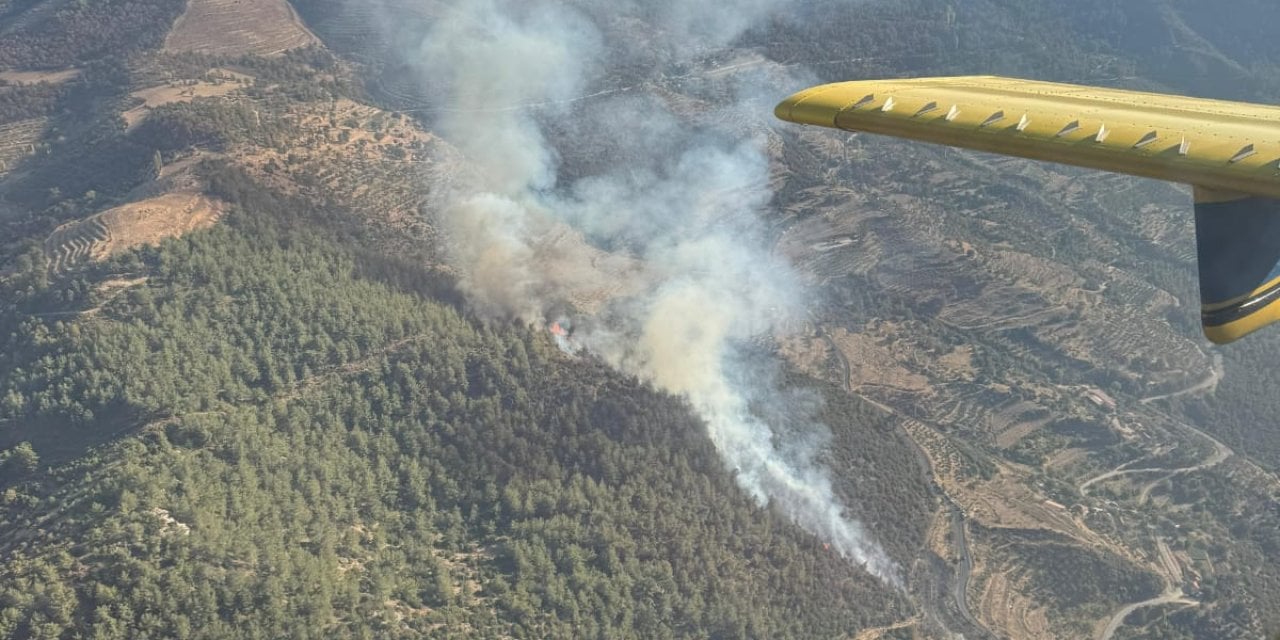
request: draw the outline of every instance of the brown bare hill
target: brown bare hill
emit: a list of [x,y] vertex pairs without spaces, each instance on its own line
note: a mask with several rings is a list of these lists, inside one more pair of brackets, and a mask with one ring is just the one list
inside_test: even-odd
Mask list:
[[190,51],[212,54],[252,54],[267,55],[278,54],[288,50],[319,44],[318,40],[304,24],[286,0],[190,0],[187,10],[176,22],[165,42],[165,49],[171,51]]

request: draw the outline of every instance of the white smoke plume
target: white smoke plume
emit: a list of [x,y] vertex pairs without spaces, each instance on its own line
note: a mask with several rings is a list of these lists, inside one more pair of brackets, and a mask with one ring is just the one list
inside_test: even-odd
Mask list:
[[[719,100],[696,100],[680,113],[666,100],[609,89],[613,67],[630,63],[693,65],[700,56],[719,51],[784,4],[782,0],[724,0],[713,3],[661,0],[559,2],[551,0],[460,0],[439,14],[417,56],[429,91],[442,96],[435,129],[461,150],[476,170],[470,187],[451,196],[440,222],[466,295],[479,312],[540,322],[567,302],[596,297],[595,320],[573,340],[613,365],[687,399],[706,421],[711,439],[745,491],[829,543],[834,550],[890,584],[900,585],[899,568],[856,522],[846,516],[813,446],[774,444],[779,436],[750,406],[781,396],[773,386],[738,370],[744,344],[755,336],[771,333],[804,312],[803,290],[787,263],[770,252],[761,217],[771,198],[764,135],[713,127],[714,121],[744,121],[742,92],[721,87]],[[600,145],[604,153],[578,153],[571,174],[551,139],[555,135]],[[609,252],[591,247],[588,241],[607,244]],[[749,107],[768,110],[767,101]]]

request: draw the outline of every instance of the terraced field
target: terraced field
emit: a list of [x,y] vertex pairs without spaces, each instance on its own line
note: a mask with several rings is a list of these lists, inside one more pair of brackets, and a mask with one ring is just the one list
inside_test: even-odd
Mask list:
[[278,54],[288,50],[319,44],[318,40],[307,28],[286,0],[189,0],[187,11],[177,20],[165,43],[165,50],[178,52],[191,51],[212,54],[233,55],[249,53],[264,55]]
[[1001,331],[1037,325],[1068,313],[1066,309],[1050,304],[1035,291],[1018,287],[997,287],[985,291],[978,297],[960,298],[944,310],[940,317],[942,321],[964,331]]
[[70,223],[60,227],[45,241],[45,249],[51,272],[61,273],[90,260],[103,258],[106,254],[106,248],[112,240],[110,231],[99,215],[86,220]]
[[62,273],[88,261],[99,260],[118,252],[142,245],[154,245],[166,239],[211,226],[223,215],[224,208],[221,203],[199,193],[171,193],[117,207],[82,220],[65,224],[57,228],[45,241],[45,251],[51,272]]
[[[1226,520],[1186,518],[1207,505],[1203,487],[1226,483],[1242,488],[1239,456],[1229,457],[1175,415],[1184,400],[1211,394],[1222,373],[1214,351],[1196,334],[1194,246],[1186,194],[1175,188],[1059,167],[896,143],[872,137],[802,130],[777,152],[786,156],[773,184],[788,208],[776,248],[804,271],[810,284],[838,301],[823,309],[810,333],[826,337],[826,347],[809,338],[788,340],[783,350],[795,366],[825,377],[835,369],[854,392],[900,417],[900,424],[928,457],[932,476],[965,522],[982,534],[969,541],[974,561],[966,598],[976,617],[999,638],[1087,637],[1118,624],[1116,616],[1159,604],[1170,554],[1151,554],[1151,531],[1159,530],[1176,557],[1194,555],[1198,580],[1229,574],[1215,541],[1231,535]],[[1051,578],[1071,569],[1075,558],[1117,569],[1113,594],[1074,594],[1073,581]],[[921,592],[937,595],[959,588],[954,558],[949,566],[918,573],[938,583]],[[1199,598],[1188,581],[1187,597]]]
[[252,83],[253,79],[242,74],[222,72],[216,80],[198,80],[178,81],[139,90],[130,94],[133,98],[142,100],[141,104],[125,111],[121,114],[128,128],[132,129],[145,120],[152,110],[166,104],[189,102],[197,98],[229,96]]
[[417,127],[411,119],[345,100],[298,104],[287,113],[262,112],[263,121],[285,122],[292,136],[277,148],[248,143],[233,151],[238,163],[279,189],[347,207],[376,223],[408,232],[420,242],[431,242],[432,231],[423,214],[427,209],[440,206],[451,185],[466,178],[465,163],[451,146]]
[[1036,605],[1034,599],[1024,595],[1024,585],[1020,584],[1006,574],[1016,567],[1011,563],[1003,563],[993,567],[980,564],[979,572],[985,579],[976,599],[976,606],[984,615],[985,621],[993,628],[1003,630],[1012,637],[1040,640],[1053,640],[1058,637],[1053,633],[1044,609]]
[[0,125],[0,176],[11,171],[20,160],[34,151],[34,144],[39,141],[45,130],[48,122],[46,118],[34,118]]

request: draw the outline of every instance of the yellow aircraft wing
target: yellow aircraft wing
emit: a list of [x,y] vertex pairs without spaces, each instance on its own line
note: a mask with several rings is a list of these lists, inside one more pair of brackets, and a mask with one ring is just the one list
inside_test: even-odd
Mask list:
[[1280,107],[986,76],[835,83],[807,89],[784,100],[774,111],[779,118],[797,123],[873,133],[1185,183],[1195,185],[1195,210],[1203,325],[1206,336],[1215,343],[1228,343],[1280,319]]

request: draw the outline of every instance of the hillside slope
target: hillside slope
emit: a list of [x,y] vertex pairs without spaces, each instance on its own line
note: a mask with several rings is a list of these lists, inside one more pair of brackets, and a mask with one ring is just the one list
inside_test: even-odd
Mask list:
[[[903,603],[736,490],[686,406],[592,362],[565,357],[544,337],[513,327],[484,327],[404,286],[421,273],[319,230],[304,203],[274,197],[233,174],[215,178],[215,190],[238,209],[220,228],[78,274],[86,284],[123,269],[148,275],[89,314],[41,317],[39,293],[5,315],[4,439],[31,442],[4,453],[2,630],[6,636],[198,637],[324,634],[401,636],[450,630],[460,635],[652,637],[699,630],[738,636],[830,637],[904,616]],[[889,453],[868,469],[882,492],[901,492]],[[875,414],[864,411],[844,418],[872,425]],[[849,448],[877,447],[868,437]]]
[[[1194,245],[1186,192],[1168,185],[772,122],[770,86],[863,77],[985,72],[1265,101],[1280,97],[1280,53],[1264,27],[1276,11],[1263,2],[1238,3],[1229,17],[1196,0],[979,1],[795,2],[723,48],[668,55],[653,19],[584,0],[573,3],[610,38],[653,54],[627,60],[610,53],[565,109],[523,104],[554,149],[562,185],[622,163],[633,177],[655,170],[641,140],[663,113],[702,135],[760,141],[767,154],[769,250],[796,265],[814,305],[783,331],[752,337],[749,354],[795,401],[832,430],[819,444],[837,496],[903,568],[904,590],[885,586],[788,522],[785,507],[757,505],[735,482],[689,403],[557,346],[541,326],[481,319],[468,304],[439,219],[451,191],[477,180],[476,168],[441,126],[449,112],[420,70],[421,34],[448,8],[439,3],[296,0],[297,11],[324,46],[315,47],[286,4],[255,3],[274,17],[246,36],[208,28],[198,11],[239,19],[224,3],[1,1],[0,94],[0,637],[459,637],[1256,638],[1280,626],[1280,479],[1270,356],[1280,339],[1265,331],[1236,349],[1212,350],[1197,334]],[[589,327],[638,267],[627,238],[558,227],[538,248],[608,266],[612,287],[584,287],[559,307]],[[576,116],[626,96],[644,104],[627,128]],[[759,108],[723,114],[716,104],[746,87]]]
[[[585,357],[567,357],[541,331],[467,317],[436,254],[420,181],[458,173],[446,147],[403,117],[361,103],[330,57],[313,51],[267,59],[152,53],[119,65],[88,69],[62,93],[25,107],[57,128],[0,186],[16,213],[6,224],[0,317],[0,398],[0,635],[7,637],[438,637],[631,637],[697,636],[839,637],[911,617],[908,602],[738,490],[687,404]],[[931,502],[906,442],[867,405],[842,401],[825,419],[858,426],[841,434],[832,455],[864,470],[854,491],[882,493],[858,514],[909,534],[896,549],[907,556]],[[221,88],[173,100],[152,100],[169,87]]]

